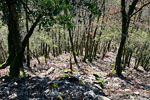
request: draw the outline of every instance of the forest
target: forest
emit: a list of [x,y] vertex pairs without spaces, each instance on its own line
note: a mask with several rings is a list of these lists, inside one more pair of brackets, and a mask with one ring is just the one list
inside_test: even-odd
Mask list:
[[150,100],[150,0],[0,0],[0,100]]

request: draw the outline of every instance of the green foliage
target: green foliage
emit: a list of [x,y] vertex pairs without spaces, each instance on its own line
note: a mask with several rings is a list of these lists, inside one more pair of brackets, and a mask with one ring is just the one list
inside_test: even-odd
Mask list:
[[102,86],[104,86],[107,81],[106,82],[103,78],[102,80],[101,77],[97,74],[93,74],[95,77],[97,81],[97,83],[101,85]]
[[57,83],[53,83],[50,87],[49,85],[49,88],[57,88],[58,86],[58,84]]
[[90,14],[96,15],[100,16],[101,14],[100,8],[97,6],[95,2],[94,3],[90,2],[85,2],[84,5],[87,6]]
[[1,77],[0,75],[0,79],[8,78],[10,76],[6,75],[2,75]]
[[81,80],[78,81],[80,82],[78,83],[83,84],[83,81]]
[[58,20],[61,25],[65,24],[66,25],[68,29],[73,29],[74,25],[72,21],[71,23],[71,19],[75,16],[71,15],[63,15],[65,16],[60,16],[58,19]]
[[115,69],[115,67],[113,67],[112,72],[112,74],[116,74],[117,72]]
[[8,62],[5,61],[4,63],[0,64],[0,69],[3,69],[4,65]]
[[[121,29],[120,25],[121,27],[120,23],[119,25],[115,24],[117,25],[110,26],[106,26],[104,30],[99,29],[101,30],[98,31],[102,31],[103,34],[101,38],[101,41],[106,41],[113,40],[113,44],[119,43],[121,36],[119,29],[120,31]],[[116,29],[116,27],[117,27],[117,28]]]
[[105,85],[107,81],[103,80],[98,80],[98,83],[103,86]]
[[60,96],[58,96],[59,100],[63,100],[62,96],[58,95]]
[[70,77],[68,76],[70,75],[65,74],[61,77],[66,78]]
[[22,71],[19,75],[19,78],[23,78],[24,76]]
[[74,71],[70,69],[68,70],[66,71],[70,73],[71,73],[75,72]]
[[0,23],[0,29],[1,29],[3,25]]

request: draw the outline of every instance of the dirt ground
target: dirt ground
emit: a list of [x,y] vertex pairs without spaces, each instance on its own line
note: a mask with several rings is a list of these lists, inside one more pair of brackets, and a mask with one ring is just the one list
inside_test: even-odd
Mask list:
[[[0,78],[0,100],[150,100],[150,72],[145,72],[141,66],[138,71],[133,69],[134,61],[134,59],[132,59],[131,66],[126,68],[123,72],[123,76],[122,77],[118,77],[117,75],[111,73],[114,65],[116,53],[109,52],[104,59],[105,60],[96,59],[98,60],[91,62],[93,63],[87,62],[88,63],[79,62],[80,68],[77,68],[73,61],[72,62],[73,71],[69,70],[70,65],[69,58],[70,60],[70,56],[69,54],[65,54],[61,55],[60,56],[55,58],[47,59],[47,64],[45,64],[44,59],[45,58],[40,57],[41,64],[38,64],[36,59],[32,59],[31,62],[31,68],[25,67],[25,69],[26,77],[23,77],[19,79],[15,79],[15,78],[10,80],[9,78]],[[6,69],[0,70],[0,76],[8,75],[9,71],[8,68]]]

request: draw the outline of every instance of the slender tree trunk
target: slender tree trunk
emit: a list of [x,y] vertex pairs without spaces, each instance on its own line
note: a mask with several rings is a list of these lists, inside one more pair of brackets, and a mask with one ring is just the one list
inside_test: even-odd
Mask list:
[[126,4],[125,0],[121,0],[121,7],[122,21],[122,32],[121,41],[117,55],[116,60],[114,71],[116,71],[116,72],[119,76],[122,75],[122,71],[121,60],[123,52],[123,49],[125,45],[128,34],[128,30],[130,22],[130,19],[135,9],[136,5],[137,4],[139,0],[133,0],[132,4],[129,6],[129,9],[127,13],[126,10]]
[[71,34],[71,30],[69,29],[68,28],[69,34],[69,36],[71,45],[71,49],[73,54],[74,60],[77,66],[78,67],[79,67],[78,63],[74,49],[73,39]]
[[128,29],[127,28],[123,26],[122,29],[122,34],[121,41],[118,52],[116,59],[115,68],[117,74],[120,75],[121,75],[122,71],[122,69],[121,62],[122,64],[121,60],[123,52],[123,49],[125,45],[126,41],[126,38],[128,37],[126,37],[128,33],[127,31]]
[[[30,52],[29,41],[28,39],[27,46],[27,66],[30,67]],[[28,21],[28,16],[26,12],[26,30],[28,34],[29,30],[29,26]]]

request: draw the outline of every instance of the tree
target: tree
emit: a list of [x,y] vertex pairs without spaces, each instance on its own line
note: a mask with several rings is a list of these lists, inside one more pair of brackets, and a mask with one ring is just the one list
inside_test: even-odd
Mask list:
[[[54,2],[51,0],[38,1],[32,2],[31,0],[31,3],[36,3],[37,7],[39,3],[41,8],[37,9],[36,9],[35,13],[33,9],[32,10],[28,8],[28,4],[21,0],[5,0],[2,4],[3,6],[6,5],[6,9],[8,10],[3,10],[4,15],[8,16],[7,17],[6,20],[9,32],[8,37],[8,44],[9,56],[6,62],[0,66],[0,69],[5,68],[9,65],[10,65],[10,73],[9,73],[11,77],[19,77],[20,71],[20,70],[23,66],[23,57],[25,49],[27,45],[29,39],[33,33],[33,32],[35,28],[38,24],[44,15],[49,17],[49,20],[51,20],[53,16],[57,15],[62,10],[59,8],[55,7],[55,4],[57,5],[56,6],[60,5],[58,3],[62,4],[59,1],[59,0],[56,2]],[[27,34],[24,38],[22,42],[21,40],[21,36],[19,26],[19,15],[21,15],[21,12],[17,10],[21,9],[21,5],[23,5],[25,9],[26,13],[30,13],[35,19],[29,30]]]
[[[136,7],[137,3],[138,5],[139,0],[133,0],[133,1],[129,7],[130,8],[127,8],[126,4],[126,0],[121,0],[121,7],[122,21],[122,33],[121,40],[117,55],[114,69],[112,70],[115,71],[118,75],[122,75],[122,69],[121,62],[122,64],[121,60],[123,53],[123,49],[125,45],[127,37],[128,37],[128,32],[130,21],[132,16],[139,12],[141,9],[142,11],[142,8],[149,4],[150,4],[150,2],[147,3],[142,6],[142,7],[135,11]],[[127,13],[127,9],[130,9],[128,11]]]
[[[77,3],[82,3],[74,0],[71,1],[67,0],[44,0],[33,0],[35,1],[27,0],[4,0],[4,2],[0,3],[7,9],[3,10],[4,15],[6,15],[6,21],[8,28],[9,32],[8,36],[8,40],[9,56],[6,62],[0,66],[0,69],[5,68],[10,65],[10,76],[13,77],[18,77],[20,73],[20,70],[23,66],[23,57],[25,49],[28,44],[29,39],[32,35],[34,31],[34,30],[38,24],[44,28],[49,25],[50,26],[54,25],[54,23],[58,23],[62,21],[64,21],[61,23],[67,23],[67,26],[71,27],[73,26],[69,24],[72,24],[70,18],[69,20],[66,18],[72,17],[73,17],[72,14],[68,17],[61,11],[66,10],[68,10],[68,12],[73,12],[73,6]],[[27,24],[26,27],[28,28],[26,32],[28,32],[27,33],[22,41],[21,38],[21,34],[19,26],[20,26],[19,19],[21,16],[22,18],[22,12],[21,14],[22,6],[26,14],[27,19],[25,20],[30,21],[31,26],[29,29]],[[66,17],[57,16],[60,14],[61,16],[62,14],[66,16]],[[71,44],[73,43],[72,41]],[[40,22],[41,20],[41,24]]]

